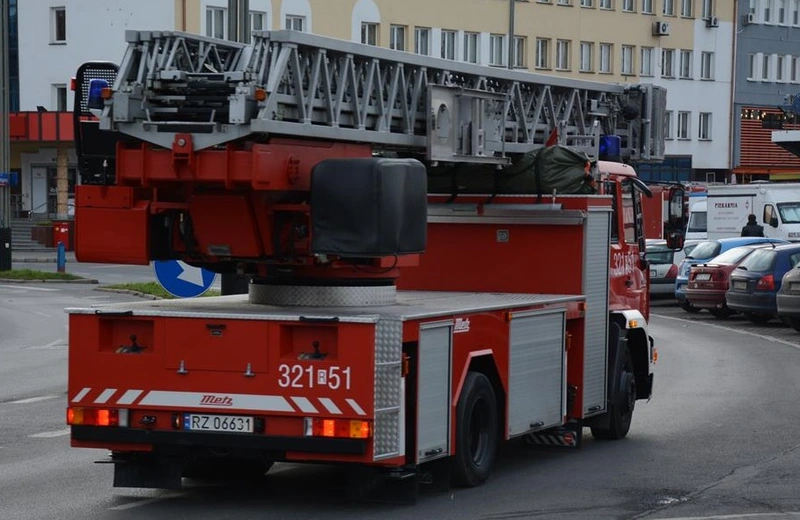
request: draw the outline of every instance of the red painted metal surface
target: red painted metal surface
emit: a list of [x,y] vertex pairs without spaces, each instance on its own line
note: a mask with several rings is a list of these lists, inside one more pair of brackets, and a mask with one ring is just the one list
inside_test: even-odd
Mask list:
[[9,134],[11,142],[46,142],[71,144],[74,140],[74,132],[72,112],[17,112],[9,114]]

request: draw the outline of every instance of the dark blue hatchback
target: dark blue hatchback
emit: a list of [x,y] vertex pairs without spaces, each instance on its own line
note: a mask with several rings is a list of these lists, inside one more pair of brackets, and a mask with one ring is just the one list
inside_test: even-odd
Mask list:
[[754,323],[765,323],[777,315],[776,295],[780,289],[782,276],[800,262],[800,244],[789,244],[768,248],[760,249],[749,255],[730,275],[730,285],[726,294],[726,300],[728,307],[741,313]]

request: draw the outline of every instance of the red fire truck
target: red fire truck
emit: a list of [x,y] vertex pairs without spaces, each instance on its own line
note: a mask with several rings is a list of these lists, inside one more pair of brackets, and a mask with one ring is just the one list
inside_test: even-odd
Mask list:
[[[246,294],[69,308],[68,421],[72,447],[109,449],[116,487],[178,488],[184,477],[227,468],[264,474],[274,462],[339,463],[416,485],[422,473],[443,475],[456,485],[478,486],[493,472],[498,443],[523,436],[533,442],[579,447],[584,427],[599,439],[621,439],[628,434],[636,400],[651,398],[657,350],[648,330],[648,271],[643,255],[642,194],[649,193],[626,160],[659,160],[664,150],[659,128],[666,93],[658,87],[593,83],[447,61],[290,31],[256,33],[248,45],[175,32],[128,31],[128,49],[120,65],[94,62],[81,65],[75,81],[76,138],[82,178],[76,202],[76,255],[79,261],[140,264],[171,259],[249,281]],[[546,162],[546,155],[577,160],[579,190],[549,189],[563,178],[548,176],[559,161]],[[682,190],[675,188],[669,242],[678,249],[682,243]],[[523,189],[505,185],[528,178]]]

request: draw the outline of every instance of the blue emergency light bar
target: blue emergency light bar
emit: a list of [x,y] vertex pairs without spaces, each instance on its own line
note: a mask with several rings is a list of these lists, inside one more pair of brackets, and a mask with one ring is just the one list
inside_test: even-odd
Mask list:
[[104,107],[104,100],[102,96],[103,89],[109,88],[109,83],[103,79],[90,79],[89,92],[87,102],[87,109],[91,109],[102,110]]
[[598,154],[599,156],[599,160],[621,162],[621,138],[616,135],[604,135],[600,137]]

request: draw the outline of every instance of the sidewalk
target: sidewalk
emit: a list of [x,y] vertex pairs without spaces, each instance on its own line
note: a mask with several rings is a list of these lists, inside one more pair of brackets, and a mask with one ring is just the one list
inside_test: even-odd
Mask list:
[[[57,259],[57,253],[55,249],[51,251],[14,251],[12,248],[12,264],[17,263],[56,263]],[[66,263],[75,263],[76,261],[74,252],[65,252]]]

